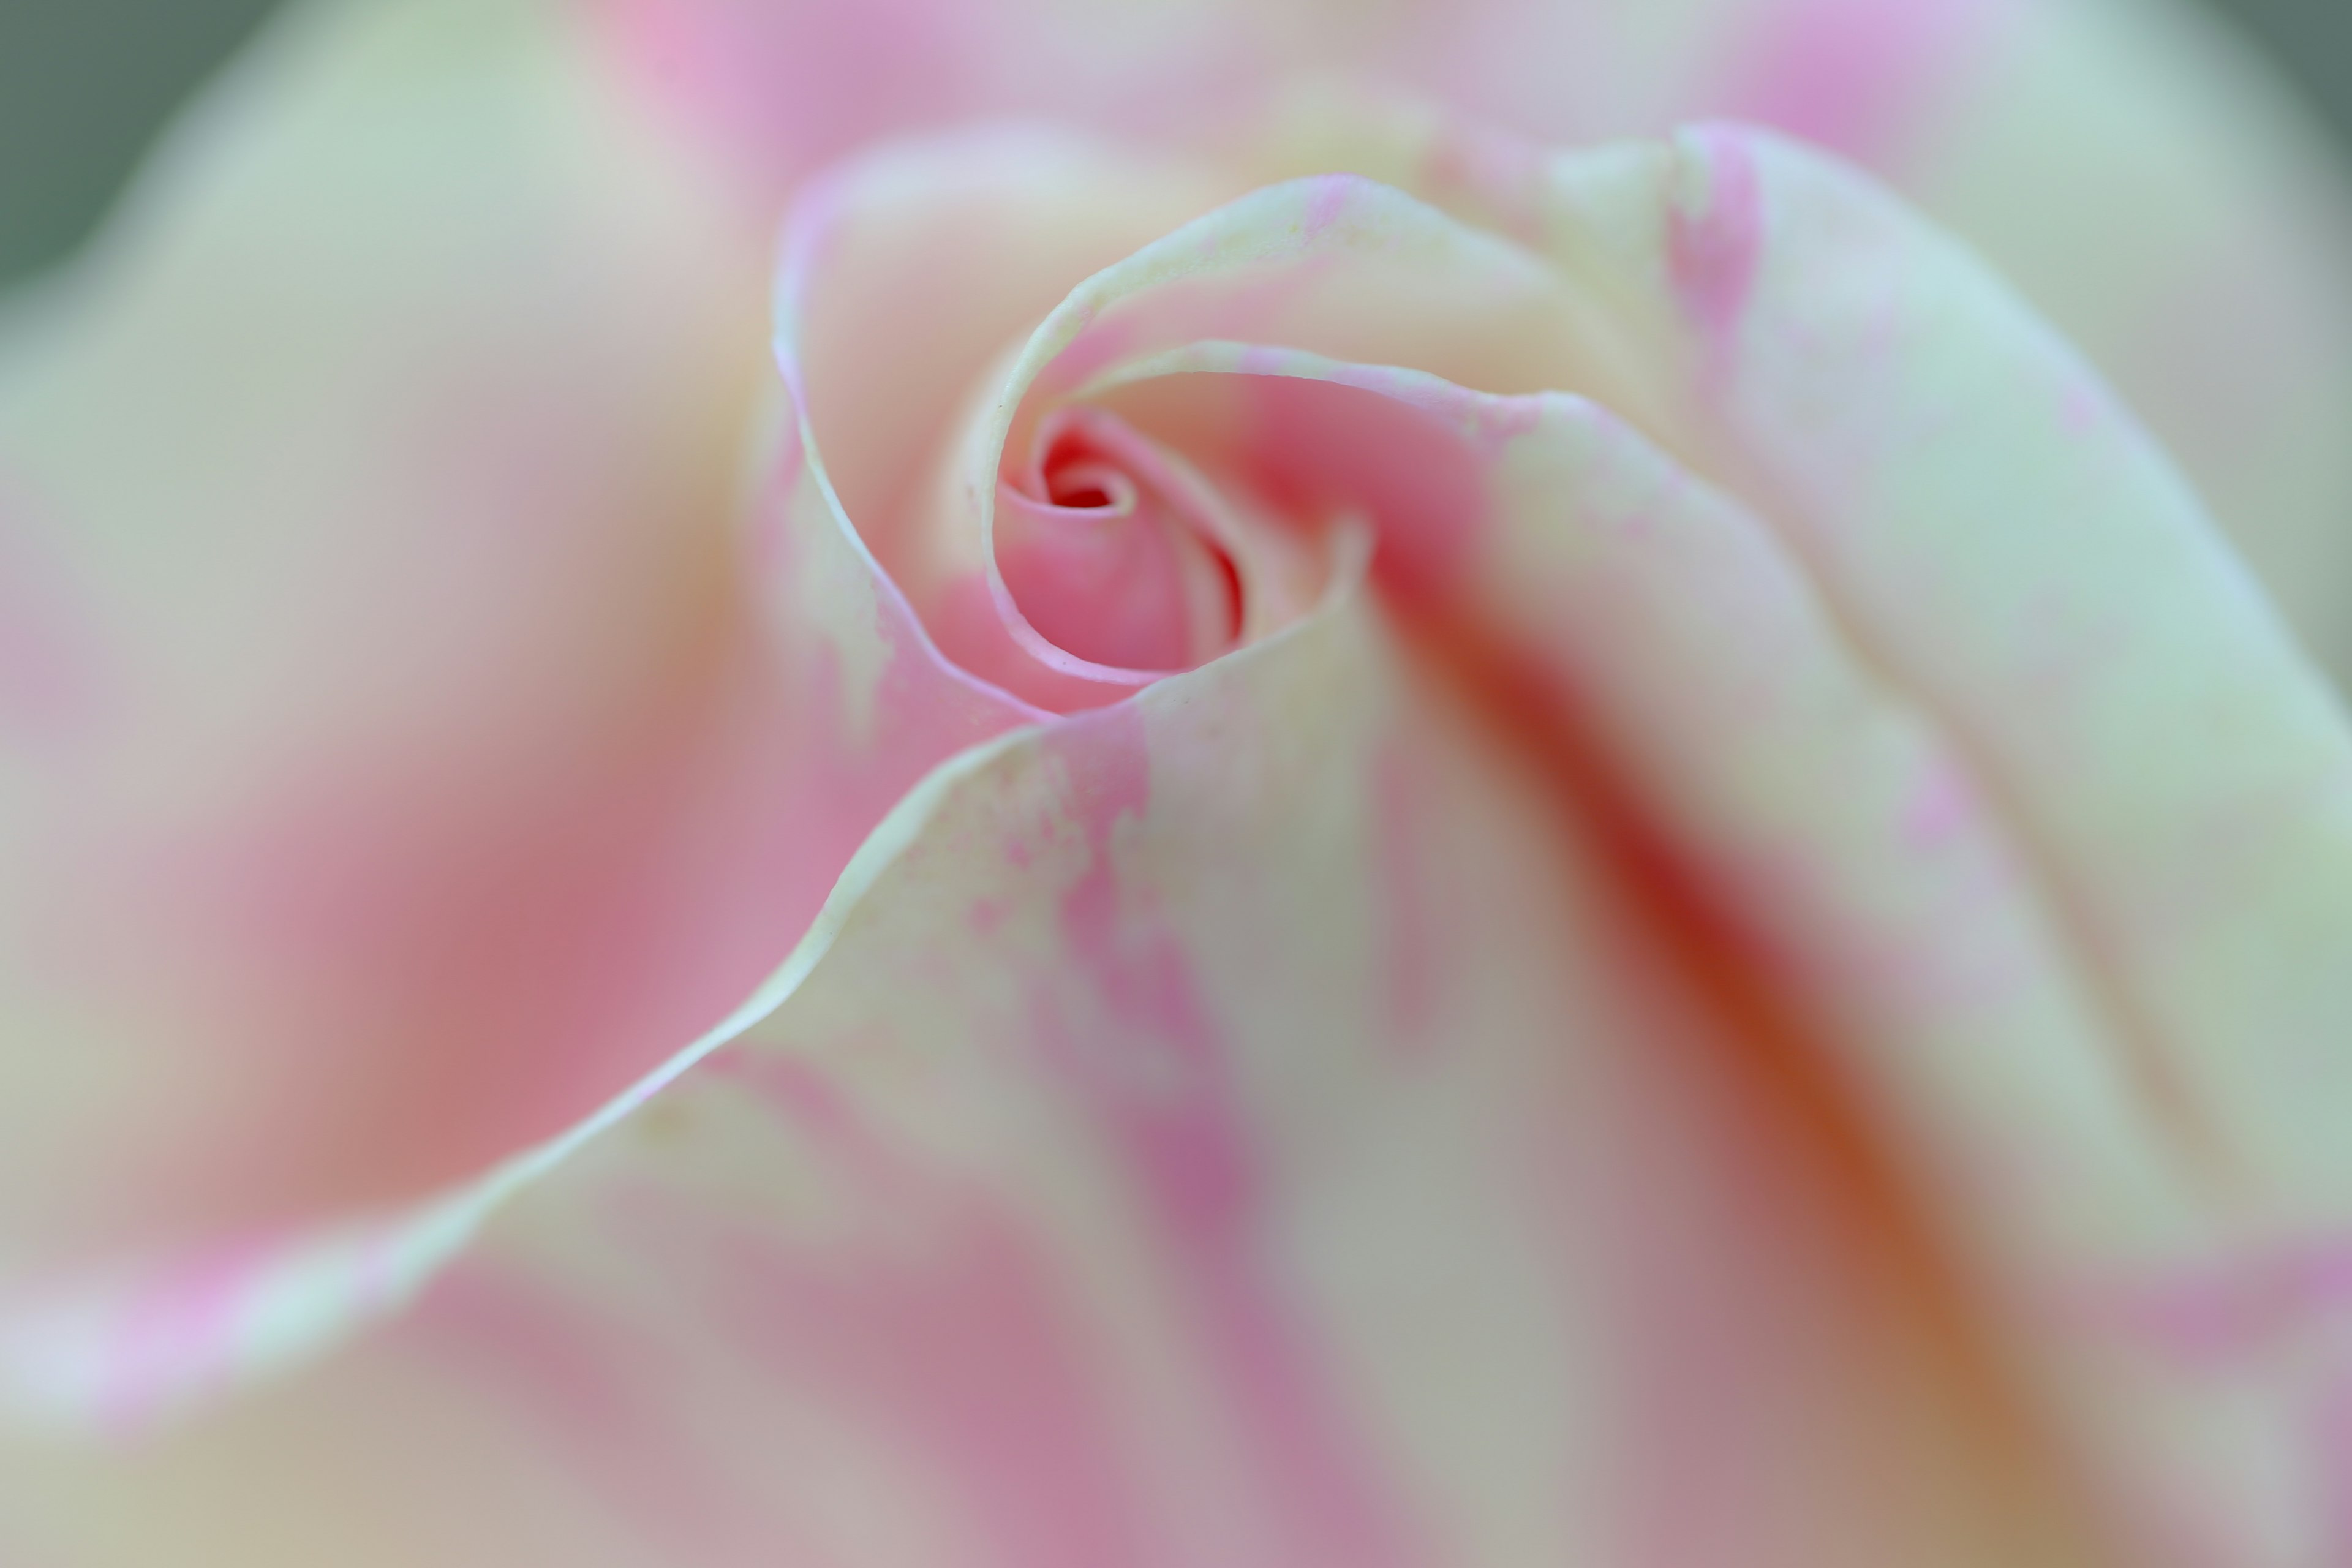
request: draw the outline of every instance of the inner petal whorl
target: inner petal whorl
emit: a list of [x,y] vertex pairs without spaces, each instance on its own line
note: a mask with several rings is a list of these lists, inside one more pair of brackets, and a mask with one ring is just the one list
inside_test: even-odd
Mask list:
[[1061,651],[1090,663],[1126,669],[1168,671],[1195,668],[1236,646],[1244,620],[1244,588],[1231,549],[1234,527],[1213,487],[1114,415],[1093,407],[1059,409],[1040,422],[1026,462],[1001,477],[994,522],[994,555],[1006,589],[1033,630]]

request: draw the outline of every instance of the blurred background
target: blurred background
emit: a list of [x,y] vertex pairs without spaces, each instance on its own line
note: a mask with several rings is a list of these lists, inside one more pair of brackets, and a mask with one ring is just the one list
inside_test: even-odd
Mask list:
[[[173,109],[275,8],[278,0],[0,0],[0,286],[37,271],[68,252],[89,231]],[[2305,98],[2348,143],[2352,143],[2352,0],[2205,0],[2242,25],[2303,89]]]

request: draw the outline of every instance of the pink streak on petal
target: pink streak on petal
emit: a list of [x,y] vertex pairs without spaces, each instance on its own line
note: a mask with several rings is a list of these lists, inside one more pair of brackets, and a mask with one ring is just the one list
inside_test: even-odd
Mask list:
[[1709,187],[1704,205],[1693,211],[1677,205],[1672,216],[1668,258],[1674,283],[1684,308],[1700,331],[1712,374],[1719,378],[1735,352],[1738,334],[1756,283],[1765,240],[1760,182],[1751,149],[1738,137],[1703,126],[1687,133],[1687,144],[1704,153],[1709,170]]
[[1789,0],[1756,7],[1759,22],[1716,91],[1704,100],[1731,117],[1759,121],[1882,167],[1894,161],[1976,36],[1998,8],[1988,0]]
[[2352,1322],[2352,1243],[2324,1242],[2283,1248],[2268,1255],[2179,1273],[2152,1286],[2134,1286],[2110,1298],[2122,1322],[2144,1339],[2194,1366],[2218,1370],[2248,1357],[2268,1353],[2284,1342],[2315,1331]]
[[268,1240],[248,1239],[222,1243],[177,1268],[131,1300],[120,1323],[110,1330],[109,1384],[100,1397],[100,1427],[121,1439],[132,1438],[152,1423],[184,1389],[191,1372],[228,1359],[253,1286],[276,1252]]
[[1047,998],[1034,1011],[1041,1041],[1069,1086],[1113,1136],[1171,1247],[1207,1351],[1238,1411],[1244,1443],[1290,1537],[1291,1561],[1375,1568],[1428,1562],[1326,1388],[1312,1349],[1260,1262],[1258,1232],[1265,1181],[1230,1078],[1222,1034],[1202,1002],[1184,946],[1142,898],[1121,884],[1113,854],[1121,820],[1143,816],[1150,800],[1150,755],[1140,710],[1127,704],[1068,721],[1053,734],[1050,747],[1067,772],[1073,815],[1094,854],[1091,867],[1064,897],[1061,925],[1075,964],[1088,977],[1108,1016],[1084,1033]]
[[1302,241],[1312,246],[1344,215],[1351,196],[1359,187],[1360,182],[1348,175],[1328,175],[1318,180],[1303,217]]
[[[731,1050],[711,1059],[713,1075],[740,1085],[787,1123],[847,1187],[852,1204],[877,1205],[879,1246],[800,1253],[739,1237],[716,1240],[725,1257],[720,1318],[764,1364],[906,1442],[942,1483],[957,1489],[989,1549],[976,1559],[1015,1568],[1150,1567],[1167,1559],[1119,1462],[1119,1445],[1048,1261],[1014,1218],[962,1180],[928,1172],[890,1144],[814,1066],[773,1054]],[[898,1239],[910,1223],[929,1244],[918,1254]]]

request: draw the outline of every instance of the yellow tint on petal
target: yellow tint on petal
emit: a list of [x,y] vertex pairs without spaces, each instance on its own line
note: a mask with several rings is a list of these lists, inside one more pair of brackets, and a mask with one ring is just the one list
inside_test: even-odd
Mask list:
[[[1023,231],[925,163],[854,237],[890,264],[914,233],[976,237],[988,303],[942,340],[890,324],[896,277],[782,337],[793,409],[752,475],[743,601],[720,624],[753,695],[713,701],[715,819],[761,841],[677,894],[731,933],[809,940],[721,1029],[520,1162],[379,1225],[295,1235],[6,1321],[16,1399],[102,1426],[313,1353],[408,1304],[336,1357],[118,1453],[22,1447],[0,1469],[7,1530],[99,1561],[319,1562],[362,1540],[385,1561],[668,1563],[787,1555],[872,1564],[1669,1561],[1698,1564],[2083,1562],[2071,1514],[2099,1511],[2138,1561],[2325,1562],[2343,1488],[2344,973],[2352,938],[2352,749],[2340,707],[2168,462],[2077,357],[1978,263],[1849,171],[1770,138],[1721,126],[1588,153],[1460,157],[1264,189],[1184,226],[1209,190],[1139,166],[1114,223],[1073,216],[1051,279],[1022,271]],[[889,568],[916,454],[962,439],[984,477],[1055,404],[1121,405],[1171,444],[1375,530],[1377,588],[1103,712],[989,742],[1041,711],[949,665]],[[637,447],[663,378],[583,376],[555,332],[545,374],[497,408],[621,385],[575,437],[620,476],[593,500],[662,502],[740,427]],[[489,462],[364,499],[513,563],[476,523],[540,518],[546,468]],[[328,1000],[393,996],[413,952],[299,879],[278,897],[325,942]],[[645,313],[596,320],[720,405],[721,308],[695,363],[664,330],[702,252],[655,237]],[[100,503],[173,472],[6,445],[39,394],[0,440],[47,506]],[[376,850],[364,811],[293,842],[303,868],[357,840],[394,869],[504,839],[433,831]],[[1021,192],[1041,226],[1126,166],[1109,155]],[[392,27],[372,38],[426,80],[470,45]],[[313,711],[259,677],[230,682],[268,734]],[[333,443],[234,476],[305,497]],[[190,600],[265,615],[293,569]],[[198,458],[239,448],[206,437],[174,493],[230,508]],[[463,1165],[456,1155],[355,1190],[402,1197]],[[540,77],[491,74],[486,102],[547,106]],[[289,505],[247,520],[274,550],[313,513]],[[272,664],[226,635],[205,681]],[[381,695],[338,662],[278,680]],[[526,976],[583,975],[602,949],[562,948]],[[299,341],[287,386],[378,386],[312,367]],[[863,374],[899,331],[937,357]],[[495,797],[491,830],[534,819],[530,791]],[[445,1038],[397,1011],[386,1039]]]
[[1722,1564],[2077,1563],[2017,1415],[1885,1194],[1689,978],[1604,837],[1560,811],[1553,783],[1414,658],[1370,600],[1349,594],[1288,633],[1102,712],[1012,740],[943,776],[874,875],[837,897],[831,947],[772,1015],[511,1196],[413,1310],[323,1367],[205,1414],[117,1459],[58,1448],[9,1455],[31,1542],[75,1542],[97,1563],[146,1562],[156,1540],[200,1542],[194,1562],[292,1563],[358,1538],[349,1561],[490,1563],[561,1549],[599,1564],[721,1562],[780,1551],[848,1566],[1271,1563],[1484,1563],[1657,1554]]

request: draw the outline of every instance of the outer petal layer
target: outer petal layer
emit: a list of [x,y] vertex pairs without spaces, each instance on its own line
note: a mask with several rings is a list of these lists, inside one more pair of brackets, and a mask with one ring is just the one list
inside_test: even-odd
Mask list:
[[310,1225],[412,1203],[569,1127],[714,1025],[793,948],[858,843],[933,763],[1034,714],[944,668],[839,516],[790,418],[740,494],[763,369],[762,243],[536,5],[353,6],[290,19],[191,127],[82,277],[25,322],[0,388],[0,612],[9,679],[0,692],[0,1281],[14,1297],[40,1267],[139,1247],[191,1248],[173,1272],[211,1296],[262,1267]]
[[[1908,1108],[1895,1125],[1978,1258],[2108,1464],[2148,1552],[2294,1563],[2336,1549],[2334,1294],[2323,1282],[2352,1193],[2341,1155],[2347,971],[2325,957],[2352,945],[2352,739],[2341,710],[2165,462],[2080,364],[1978,266],[1853,175],[1769,137],[1709,128],[1674,144],[1569,156],[1475,190],[1486,210],[1548,256],[1648,352],[1618,358],[1601,342],[1551,374],[1615,384],[1695,465],[1758,501],[1771,543],[1686,544],[1649,598],[1611,574],[1612,598],[1545,566],[1570,541],[1538,523],[1464,529],[1471,491],[1394,480],[1395,431],[1365,441],[1363,412],[1289,397],[1235,420],[1270,483],[1345,502],[1349,468],[1382,478],[1353,500],[1412,555],[1414,599],[1540,711],[1594,715],[1634,768],[1628,797],[1684,855],[1702,897],[1758,943],[1770,986],[1820,1019],[1908,995],[1923,1009],[1832,1031],[1852,1070]],[[1677,742],[1675,713],[1706,689],[1639,631],[1670,629],[1717,562],[1742,560],[1740,616],[1783,569],[1810,576],[1857,663],[1906,696],[1941,740],[1885,741],[1907,764],[1845,758],[1824,776],[1897,766],[1922,858],[1969,843],[1979,813],[1995,816],[2021,912],[1985,903],[1979,872],[1909,940],[1884,868],[1840,871],[1828,841],[1803,851],[1760,826],[1780,808],[1706,797],[1727,766],[1735,792],[1807,767],[1797,734],[1774,727],[1746,765],[1709,752],[1786,702],[1856,703],[1727,684]],[[1173,299],[1259,285],[1267,247],[1433,256],[1445,220],[1372,195],[1324,206],[1328,186],[1301,185],[1229,210],[1154,252],[1213,257]],[[1188,369],[1313,376],[1442,414],[1472,447],[1518,442],[1548,416],[1377,372],[1307,372],[1295,352],[1209,345],[1109,372],[1097,386]],[[1128,279],[1098,279],[1036,342],[1066,354],[1153,320],[1154,265],[1139,259]],[[1982,1013],[2037,994],[1997,952],[2038,949],[2079,1016],[2054,1035]],[[1603,481],[1672,516],[1674,487],[1636,465]],[[1291,343],[1322,339],[1308,288],[1275,324]],[[2231,1343],[2235,1355],[2188,1365],[2181,1335]],[[1507,382],[1526,338],[1487,344],[1489,374]],[[1553,457],[1550,493],[1580,494],[1578,470]],[[1885,821],[1863,806],[1822,805],[1833,820]],[[1966,936],[1979,916],[2011,934]]]
[[1108,711],[1013,740],[941,784],[901,852],[844,903],[832,949],[775,1015],[519,1195],[411,1313],[354,1351],[113,1462],[52,1449],[8,1456],[29,1539],[109,1562],[232,1562],[961,1564],[1453,1564],[1588,1559],[1759,1565],[2074,1562],[2020,1429],[1885,1190],[1701,990],[1608,844],[1563,821],[1550,781],[1399,657],[1380,616],[1360,601]]
[[[1850,174],[1768,138],[1715,130],[1542,164],[1475,195],[1514,239],[1356,180],[1280,186],[1217,211],[1084,283],[1019,353],[976,438],[982,454],[1055,399],[1100,400],[1296,505],[1346,510],[1374,531],[1387,610],[1350,600],[1270,643],[966,760],[921,796],[821,925],[832,948],[758,1030],[501,1192],[490,1228],[399,1322],[316,1373],[189,1426],[120,1468],[50,1454],[23,1472],[70,1513],[78,1486],[132,1486],[182,1532],[301,1553],[268,1489],[297,1450],[444,1556],[480,1541],[430,1533],[459,1488],[498,1476],[503,1552],[724,1562],[753,1552],[858,1563],[1645,1561],[1703,1564],[2091,1561],[2048,1488],[2079,1472],[2126,1561],[2302,1568],[2341,1552],[2326,1257],[2296,1241],[2342,1214],[2343,1179],[2282,1083],[2312,1092],[2335,972],[2308,959],[2347,931],[2352,752],[2339,711],[2165,464],[2077,362],[1974,263]],[[2254,815],[2278,850],[2233,888],[2201,881],[2218,825]],[[784,537],[856,553],[813,479]],[[2227,751],[2168,743],[2181,711],[2227,714]],[[1648,420],[1654,440],[1585,399],[1511,387],[1587,384]],[[505,1395],[467,1357],[487,1342],[530,1386]],[[2047,628],[2097,633],[2048,665]],[[1271,342],[1211,342],[1224,321]]]
[[44,1258],[227,1227],[245,1234],[425,1189],[568,1124],[641,1071],[737,1001],[791,939],[743,896],[774,842],[752,807],[779,764],[759,732],[773,700],[731,563],[730,479],[756,374],[757,254],[684,157],[523,5],[353,6],[289,18],[185,125],[81,273],[26,306],[0,378],[0,593],[11,676],[0,721],[0,1279]]
[[[2341,1553],[2342,1311],[2344,949],[2352,922],[2352,762],[2339,711],[2145,438],[2000,288],[1853,179],[1776,143],[1713,132],[1564,163],[1433,159],[1398,176],[1496,233],[1348,180],[1270,192],[1098,279],[1031,344],[1004,405],[1154,380],[1250,378],[1286,444],[1238,458],[1374,523],[1413,655],[1361,604],[1108,713],[973,755],[908,805],[757,1008],[791,995],[761,1033],[448,1202],[310,1248],[212,1258],[89,1312],[10,1321],[19,1390],[112,1417],[329,1335],[438,1272],[418,1310],[334,1363],[122,1457],[13,1452],[0,1491],[34,1546],[129,1562],[350,1559],[354,1519],[392,1562],[1510,1563],[1560,1554],[1719,1563],[2071,1561],[2073,1536],[2034,1490],[2043,1415],[2114,1489],[2141,1558],[2298,1566]],[[244,247],[247,208],[130,258],[90,319],[0,386],[12,585],[44,574],[2,701],[27,742],[8,787],[73,838],[23,849],[21,950],[64,969],[16,981],[27,1037],[79,1043],[94,1121],[121,1124],[108,1072],[133,1080],[177,1174],[234,1143],[142,1034],[234,1041],[263,1079],[328,1023],[369,1018],[384,1079],[285,1091],[330,1157],[289,1192],[276,1166],[183,1184],[184,1213],[110,1217],[121,1234],[403,1196],[571,1116],[704,1023],[809,922],[855,844],[933,762],[1038,712],[946,667],[843,518],[812,412],[761,471],[765,606],[738,601],[719,530],[670,558],[643,519],[723,516],[712,460],[742,423],[738,234],[625,119],[514,10],[362,17],[348,68],[240,168],[255,212],[298,195],[342,263],[415,230],[457,247],[394,277],[502,286],[421,296],[517,384],[449,385],[383,276],[306,263],[325,331],[271,333],[246,408],[182,301],[257,278],[255,310],[303,304]],[[447,668],[285,658],[421,609],[448,618]],[[563,560],[549,626],[516,634],[435,585],[457,549],[487,605]],[[447,146],[393,149],[424,84],[488,172],[439,225]],[[310,158],[358,145],[390,165],[346,231]],[[467,689],[453,731],[447,693],[525,646],[620,658]],[[290,728],[325,784],[253,805],[288,759],[210,747]],[[216,507],[168,572],[142,537],[163,499]],[[98,982],[192,951],[203,973],[92,1010]],[[306,522],[331,514],[385,552],[320,573]],[[531,1106],[483,1090],[480,1044],[517,1038]],[[277,995],[289,932],[314,943],[313,991]],[[478,1125],[384,1117],[385,1084],[422,1112],[494,1103]],[[491,211],[548,246],[466,251]],[[2278,486],[2292,541],[2326,480]],[[1427,436],[1369,458],[1349,418]],[[551,518],[582,530],[552,552],[515,525]],[[315,404],[322,436],[289,442],[285,410]],[[157,651],[111,652],[128,624],[158,626]],[[541,906],[550,865],[596,868]],[[467,925],[436,895],[465,866]]]
[[[1414,0],[1370,5],[1328,0],[895,0],[841,10],[769,0],[578,0],[607,23],[627,66],[742,161],[775,175],[807,172],[877,134],[990,114],[1041,116],[1130,133],[1200,138],[1202,125],[1335,71],[1435,101],[1439,124],[1492,123],[1555,145],[1664,132],[1686,119],[1733,116],[1771,125],[1859,161],[1990,257],[2108,375],[2187,469],[2304,636],[2343,679],[2352,671],[2352,206],[2344,163],[2244,48],[2198,8],[2174,0]],[[1329,95],[1308,92],[1285,174],[1360,166],[1368,149],[1328,117]],[[1433,170],[1475,166],[1491,153],[1486,138],[1447,132],[1424,145]]]

